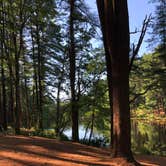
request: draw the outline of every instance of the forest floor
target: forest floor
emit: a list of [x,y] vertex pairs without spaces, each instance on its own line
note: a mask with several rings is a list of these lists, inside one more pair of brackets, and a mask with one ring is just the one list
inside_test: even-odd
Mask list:
[[[38,137],[13,136],[0,136],[0,166],[108,166],[110,165],[115,166],[120,164],[116,164],[122,160],[118,159],[117,158],[116,162],[110,158],[109,150],[98,148],[92,147],[76,143],[60,141],[54,139],[50,139]],[[134,157],[141,163],[147,166],[166,166],[166,157],[149,156],[143,155],[139,155]]]

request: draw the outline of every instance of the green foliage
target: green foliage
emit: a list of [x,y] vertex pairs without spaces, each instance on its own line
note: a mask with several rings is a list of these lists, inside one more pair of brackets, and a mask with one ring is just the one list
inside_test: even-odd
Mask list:
[[110,118],[109,120],[110,115],[109,106],[108,96],[107,85],[107,81],[105,80],[98,80],[95,84],[94,88],[92,88],[89,94],[85,96],[82,96],[80,100],[80,123],[84,125],[86,127],[90,121],[90,124],[92,119],[92,114],[94,114],[94,128],[98,131],[105,135],[107,135],[108,132],[109,134],[109,124]]
[[134,69],[131,74],[130,77],[131,96],[130,94],[131,105],[133,109],[138,107],[142,109],[152,109],[150,110],[158,109],[158,107],[164,109],[165,105],[165,100],[166,92],[165,94],[166,88],[165,89],[166,79],[166,68],[163,61],[159,56],[159,52],[155,52],[150,54],[146,54],[142,57],[136,60],[134,65]]
[[146,122],[148,121],[133,121],[132,124],[132,148],[135,153],[143,154],[147,154],[156,155],[165,156],[166,154],[164,150],[164,149],[166,146],[164,139],[165,141],[165,133],[164,135],[165,130],[162,125],[158,124],[151,124]]
[[152,29],[152,33],[151,37],[152,36],[150,40],[150,44],[151,42],[155,47],[155,49],[157,44],[158,48],[157,46],[157,51],[159,54],[160,58],[162,58],[164,62],[164,63],[166,67],[166,43],[165,45],[166,41],[166,12],[165,7],[166,9],[166,2],[163,0],[153,0],[152,3],[154,3],[156,7],[155,9],[155,13],[153,21],[151,25]]

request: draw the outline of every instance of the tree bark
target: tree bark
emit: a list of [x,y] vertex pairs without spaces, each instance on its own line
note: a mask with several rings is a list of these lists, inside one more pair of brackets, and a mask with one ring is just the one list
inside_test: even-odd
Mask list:
[[55,133],[56,131],[56,136],[59,136],[60,130],[60,120],[59,122],[60,118],[60,93],[61,83],[61,79],[58,83],[58,85],[57,89],[58,87],[57,91],[58,89],[57,93],[57,97],[56,102],[57,100],[56,114],[56,126]]
[[2,23],[1,38],[1,42],[0,40],[1,44],[1,76],[2,92],[2,102],[3,118],[3,128],[6,132],[7,128],[7,116],[6,101],[6,91],[5,78],[4,67],[5,53],[4,49],[5,49],[4,43],[5,39],[5,17],[4,12],[3,3],[1,4],[2,6],[2,10],[1,15],[2,19]]
[[41,56],[40,43],[39,34],[38,25],[37,27],[37,37],[38,53],[38,77],[39,93],[39,129],[43,130],[43,88],[42,81],[43,83],[42,74],[42,69],[43,71],[41,59],[42,58]]
[[[7,129],[7,116],[6,101],[6,88],[5,83],[6,81],[5,80],[4,65],[4,57],[5,56],[2,56],[1,59],[1,73],[2,87],[2,99],[3,103],[2,101],[3,113],[3,127],[6,132]],[[2,55],[3,55],[3,52],[2,50],[1,54],[2,52]]]
[[75,0],[70,0],[70,25],[69,29],[70,37],[70,48],[69,53],[70,69],[70,80],[71,96],[71,103],[72,119],[72,140],[77,142],[79,141],[78,122],[78,113],[76,97],[75,83],[75,79],[76,63],[76,56],[75,49],[74,32],[74,12]]
[[33,109],[34,113],[33,111],[34,115],[34,124],[36,127],[37,129],[39,125],[39,110],[38,112],[39,108],[38,110],[39,106],[39,99],[38,86],[38,82],[37,71],[37,67],[35,53],[35,44],[33,32],[32,27],[31,26],[31,34],[32,48],[32,52],[33,68],[34,72],[33,79],[34,82],[33,87]]
[[112,0],[108,1],[104,0],[97,0],[98,10],[103,33],[104,35],[106,47],[109,50],[106,50],[111,58],[111,68],[109,69],[112,73],[112,93],[111,91],[113,102],[113,131],[111,131],[113,135],[112,146],[112,157],[122,157],[128,160],[135,162],[133,158],[131,150],[130,123],[130,119],[129,96],[129,41],[130,37],[129,36],[129,24],[128,13],[127,0]]
[[19,73],[20,69],[19,64],[19,60],[20,56],[18,52],[17,43],[16,36],[17,35],[13,34],[13,39],[15,50],[15,97],[16,101],[15,112],[16,121],[15,122],[15,132],[16,134],[20,134],[21,116],[20,100],[20,77]]

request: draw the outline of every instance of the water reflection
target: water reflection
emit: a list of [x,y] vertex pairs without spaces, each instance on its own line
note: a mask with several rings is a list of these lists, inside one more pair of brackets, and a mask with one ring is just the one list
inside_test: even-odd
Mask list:
[[[154,124],[147,123],[146,121],[142,121],[134,120],[131,124],[131,135],[132,149],[134,153],[147,154],[151,154],[163,156],[166,156],[166,125]],[[82,124],[80,127],[79,125],[79,133],[80,139],[82,139],[84,138],[85,130],[85,126],[84,128]],[[94,134],[93,132],[93,138],[91,139],[98,138],[102,138],[103,136],[101,135],[103,134],[98,131],[97,130]],[[68,136],[69,139],[71,139],[71,129],[69,129],[63,133]],[[88,139],[89,133],[88,131],[86,139]],[[108,137],[109,139],[109,135],[105,137]]]
[[132,129],[131,133],[132,137],[132,148],[135,153],[150,154],[152,154],[166,156],[166,130],[165,125],[155,124],[150,124],[145,122],[147,121],[132,121]]

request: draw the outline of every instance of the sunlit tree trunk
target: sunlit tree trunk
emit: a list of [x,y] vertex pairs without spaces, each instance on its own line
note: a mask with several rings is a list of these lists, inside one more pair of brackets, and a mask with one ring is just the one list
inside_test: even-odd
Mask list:
[[129,95],[129,20],[128,15],[127,0],[97,0],[98,10],[103,33],[104,34],[105,42],[109,55],[111,58],[111,67],[110,69],[112,73],[112,90],[111,95],[112,93],[113,111],[113,128],[112,152],[112,157],[124,157],[125,159],[134,161],[131,150],[130,121]]

